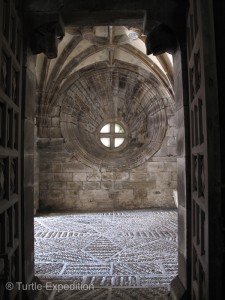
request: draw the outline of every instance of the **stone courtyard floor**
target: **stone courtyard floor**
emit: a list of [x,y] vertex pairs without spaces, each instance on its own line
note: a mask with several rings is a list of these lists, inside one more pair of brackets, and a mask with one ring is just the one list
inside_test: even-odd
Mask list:
[[48,214],[35,217],[35,269],[36,275],[44,284],[50,300],[74,299],[80,300],[84,299],[91,300],[106,300],[127,299],[131,300],[158,299],[167,299],[170,281],[177,275],[178,260],[177,255],[177,209],[150,209],[148,210],[139,210],[112,212],[64,214]]

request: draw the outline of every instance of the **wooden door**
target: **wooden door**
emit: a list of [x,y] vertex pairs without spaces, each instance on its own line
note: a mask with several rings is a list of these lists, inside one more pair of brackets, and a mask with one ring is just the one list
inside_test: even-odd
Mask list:
[[215,47],[213,21],[213,12],[212,1],[191,0],[189,10],[187,22],[187,40],[189,95],[191,150],[191,199],[191,229],[191,299],[195,300],[220,299],[216,297],[218,291],[217,286],[217,265],[216,258],[219,250],[217,246],[219,242],[218,236],[219,226],[219,209],[220,204],[219,185],[219,172],[220,168],[219,161],[219,136],[218,113],[218,105],[216,73]]
[[[19,1],[0,0],[0,65],[1,69],[0,76],[0,261],[1,299],[19,299],[19,294],[15,282],[21,282],[21,222],[21,215],[20,168],[20,136],[21,104],[21,75],[22,71],[21,60],[22,55],[21,42],[21,25],[18,13],[19,8],[18,5]],[[12,289],[9,284],[8,290],[4,288],[7,282],[12,282],[16,287]]]

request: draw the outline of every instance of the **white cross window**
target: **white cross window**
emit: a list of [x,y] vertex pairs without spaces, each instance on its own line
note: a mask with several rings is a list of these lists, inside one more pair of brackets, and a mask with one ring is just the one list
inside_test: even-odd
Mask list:
[[126,135],[125,131],[122,125],[114,122],[111,122],[106,124],[101,128],[99,136],[100,138],[101,143],[106,147],[112,150],[119,147],[124,143]]

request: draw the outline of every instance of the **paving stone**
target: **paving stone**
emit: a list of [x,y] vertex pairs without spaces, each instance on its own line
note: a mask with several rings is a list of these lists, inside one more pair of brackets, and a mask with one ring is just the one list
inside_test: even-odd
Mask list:
[[140,210],[78,214],[52,214],[35,217],[35,273],[42,280],[43,284],[50,283],[61,286],[77,283],[74,290],[56,290],[50,291],[51,299],[59,300],[68,299],[91,299],[95,300],[118,299],[153,299],[157,300],[168,299],[169,285],[172,280],[177,274],[178,269],[177,246],[178,241],[177,230],[177,209],[146,209]]

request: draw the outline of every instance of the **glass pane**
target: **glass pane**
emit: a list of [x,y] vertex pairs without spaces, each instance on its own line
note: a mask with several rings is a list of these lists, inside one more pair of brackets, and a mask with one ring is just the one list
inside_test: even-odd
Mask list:
[[102,144],[106,146],[106,147],[110,147],[110,138],[102,138],[100,139],[102,143]]
[[118,124],[115,124],[115,133],[124,133],[124,129]]
[[109,133],[110,131],[110,124],[105,124],[107,125],[103,126],[100,132],[103,133]]
[[118,147],[124,142],[124,138],[115,138],[115,147]]

